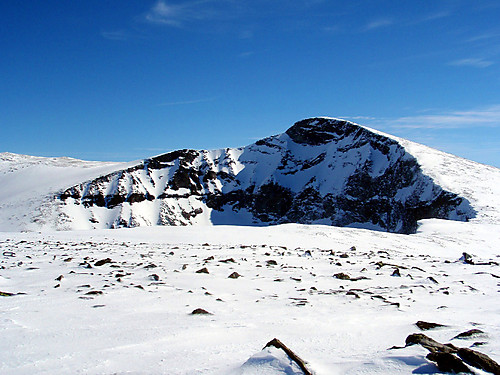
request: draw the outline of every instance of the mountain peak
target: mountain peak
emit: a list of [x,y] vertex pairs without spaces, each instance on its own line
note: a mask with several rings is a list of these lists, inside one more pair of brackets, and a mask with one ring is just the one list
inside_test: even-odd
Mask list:
[[348,121],[341,119],[325,117],[311,117],[297,122],[285,132],[295,143],[310,145],[316,145],[325,144],[330,142],[357,132],[361,133],[367,130],[358,125]]

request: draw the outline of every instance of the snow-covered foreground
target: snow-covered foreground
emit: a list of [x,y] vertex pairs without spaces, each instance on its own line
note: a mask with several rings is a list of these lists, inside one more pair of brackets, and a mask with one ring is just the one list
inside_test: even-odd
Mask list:
[[[476,342],[485,342],[477,349],[500,361],[500,338],[499,257],[500,227],[494,225],[427,220],[416,235],[402,235],[347,228],[321,226],[285,225],[270,227],[154,227],[130,229],[39,233],[0,233],[0,292],[18,294],[0,297],[0,374],[250,374],[294,374],[292,367],[280,370],[279,363],[265,362],[265,355],[255,356],[275,336],[308,363],[308,368],[318,374],[416,374],[437,373],[437,368],[425,359],[426,351],[418,346],[387,350],[394,345],[403,346],[406,336],[419,330],[414,324],[420,320],[440,323],[448,326],[425,333],[441,342],[450,342],[466,348]],[[459,333],[472,328],[481,329],[485,334],[467,340],[451,339]],[[473,255],[475,261],[491,264],[471,265],[458,261],[464,251]],[[191,315],[196,308],[203,308],[213,315]],[[99,266],[95,262],[107,258],[112,261]],[[234,272],[241,274],[239,278],[227,278]],[[351,280],[342,280],[340,273],[349,275]],[[392,276],[397,267],[401,276]],[[196,273],[205,267],[209,273]]]

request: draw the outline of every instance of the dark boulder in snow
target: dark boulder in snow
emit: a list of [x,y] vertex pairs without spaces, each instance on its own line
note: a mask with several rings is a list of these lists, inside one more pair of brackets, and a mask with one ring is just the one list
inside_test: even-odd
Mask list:
[[417,321],[417,322],[415,325],[420,329],[424,331],[442,327],[444,327],[446,326],[438,323],[435,323],[423,321]]
[[200,308],[197,308],[191,312],[191,315],[213,315],[213,314],[209,312],[204,309]]
[[439,370],[444,372],[455,373],[461,373],[472,374],[471,370],[458,358],[454,355],[450,353],[436,352],[431,352],[425,357],[428,359],[436,363]]
[[490,372],[496,375],[500,375],[500,365],[496,362],[486,355],[477,351],[466,348],[460,348],[457,353],[460,358],[465,362],[470,365],[488,372]]

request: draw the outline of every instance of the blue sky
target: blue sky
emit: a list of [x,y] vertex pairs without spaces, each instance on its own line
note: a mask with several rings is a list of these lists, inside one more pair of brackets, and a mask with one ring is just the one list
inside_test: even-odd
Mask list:
[[483,163],[500,166],[500,1],[397,0],[391,1],[253,0],[71,1],[33,0],[29,1],[1,1],[0,6],[0,125],[2,132],[0,151],[46,156],[67,156],[96,160],[134,160],[181,148],[214,148],[243,146],[263,137],[282,132],[299,119],[315,116],[341,117]]

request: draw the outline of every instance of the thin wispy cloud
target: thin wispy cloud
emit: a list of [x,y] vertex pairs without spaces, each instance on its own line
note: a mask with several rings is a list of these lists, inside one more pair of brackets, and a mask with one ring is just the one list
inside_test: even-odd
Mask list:
[[166,102],[158,104],[158,106],[171,106],[184,105],[195,104],[213,101],[217,99],[216,97],[210,97],[212,98],[208,98],[196,99],[192,100],[178,101]]
[[424,17],[419,21],[424,22],[432,21],[445,18],[450,16],[452,12],[448,11],[440,11],[442,12],[431,13]]
[[463,58],[465,59],[461,59],[450,62],[448,65],[457,66],[463,66],[479,68],[485,68],[490,66],[494,64],[494,62],[489,60],[486,60],[482,58]]
[[186,12],[190,13],[190,7],[188,4],[180,5],[172,5],[168,4],[164,1],[160,1],[162,0],[156,2],[152,8],[145,14],[144,19],[148,22],[156,24],[161,24],[171,26],[180,26],[187,16]]
[[127,40],[129,36],[127,32],[122,30],[119,30],[115,31],[102,31],[101,34],[102,37],[109,40],[123,41]]
[[364,30],[365,31],[371,31],[383,28],[390,26],[394,24],[394,20],[387,18],[381,18],[372,21],[365,25]]
[[489,33],[485,33],[477,35],[476,35],[465,40],[465,42],[472,43],[478,42],[489,41],[492,39],[494,39],[500,37],[500,32],[487,32]]
[[189,22],[216,19],[230,17],[233,11],[237,9],[236,5],[231,1],[225,0],[194,0],[175,3],[168,2],[164,0],[159,0],[144,14],[144,20],[149,23],[176,27],[180,27]]
[[369,116],[340,116],[338,117],[342,119],[353,120],[376,120],[377,118]]
[[253,55],[254,55],[255,52],[253,51],[247,51],[243,52],[239,54],[238,55],[239,58],[247,58]]
[[437,114],[416,116],[403,117],[390,121],[389,124],[392,128],[417,129],[451,129],[464,128],[487,127],[500,127],[500,105],[494,105],[489,107],[474,110],[460,111],[453,111],[441,114]]

